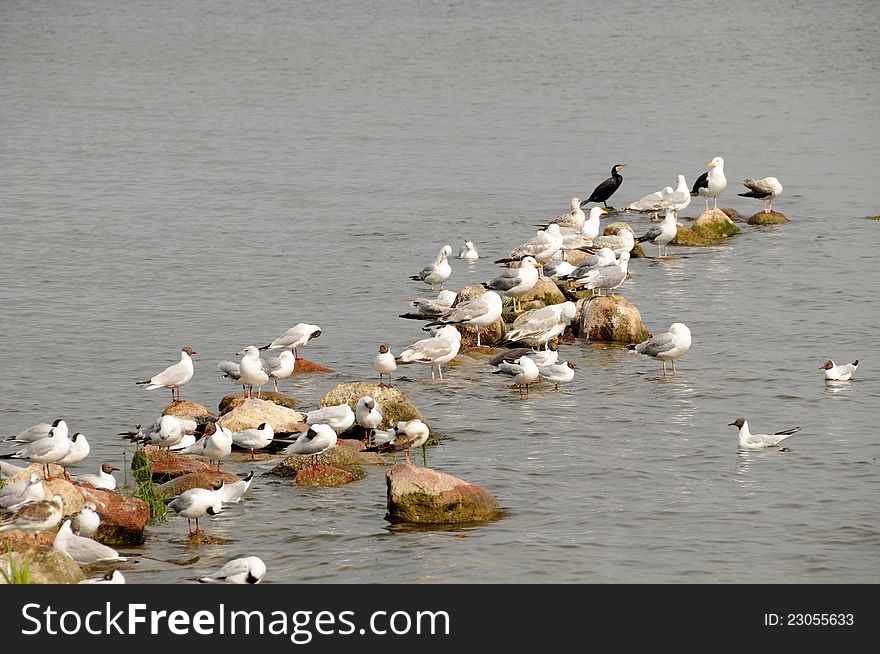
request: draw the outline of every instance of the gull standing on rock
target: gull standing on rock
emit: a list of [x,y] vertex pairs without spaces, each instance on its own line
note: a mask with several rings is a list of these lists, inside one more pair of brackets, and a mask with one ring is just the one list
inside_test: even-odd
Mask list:
[[439,283],[441,290],[443,284],[451,275],[451,267],[448,261],[448,257],[452,255],[452,248],[448,245],[444,245],[438,253],[433,263],[426,266],[417,274],[410,276],[410,279],[423,282],[430,285],[432,289]]
[[49,468],[49,464],[56,463],[68,453],[71,443],[67,436],[67,426],[63,421],[59,426],[51,429],[48,436],[26,444],[14,453],[2,455],[2,458],[26,459],[34,463],[43,463],[43,477],[47,480],[52,479]]
[[547,224],[557,224],[561,227],[571,228],[580,231],[586,220],[586,216],[581,206],[581,200],[577,197],[572,197],[570,205],[570,212],[565,214],[561,214]]
[[408,421],[398,421],[393,429],[393,436],[391,440],[373,446],[367,450],[382,453],[401,451],[405,451],[405,463],[411,463],[410,456],[410,450],[424,445],[428,440],[430,433],[428,426],[421,419],[412,419]]
[[27,478],[23,478],[11,483],[5,484],[0,490],[0,510],[11,511],[15,511],[23,505],[29,502],[45,500],[45,495],[41,475],[33,471]]
[[588,256],[575,268],[568,273],[558,276],[557,281],[561,282],[576,281],[582,279],[589,272],[594,269],[613,264],[617,261],[613,250],[608,247],[601,247],[595,253]]
[[383,417],[379,404],[372,396],[362,396],[357,402],[355,410],[356,423],[364,429],[364,441],[368,440],[370,431],[375,428],[378,428],[382,421]]
[[496,291],[488,290],[480,296],[476,296],[453,307],[446,313],[426,325],[429,327],[438,325],[457,324],[470,325],[476,328],[477,341],[476,346],[481,347],[480,334],[481,328],[495,323],[501,316],[503,304],[501,297]]
[[258,386],[258,396],[263,385],[267,383],[269,379],[269,375],[265,369],[257,347],[251,345],[236,354],[242,356],[239,364],[240,372],[240,378],[239,380],[243,387],[248,386],[247,392],[243,393],[243,397],[252,397],[252,392],[253,386]]
[[16,436],[7,438],[6,440],[13,441],[20,443],[30,443],[48,436],[50,432],[53,428],[62,432],[66,438],[68,432],[68,428],[64,419],[56,419],[52,424],[44,423],[40,423],[32,426],[18,433]]
[[709,212],[708,199],[713,197],[714,203],[714,209],[717,209],[717,196],[725,190],[727,185],[727,181],[724,172],[724,159],[721,157],[714,157],[707,165],[709,170],[698,177],[691,191],[691,196],[695,197],[699,195],[706,197],[706,211]]
[[233,559],[226,563],[218,570],[212,574],[198,579],[199,583],[255,584],[260,583],[266,572],[266,565],[257,555]]
[[435,380],[434,367],[436,365],[439,378],[442,382],[442,365],[452,360],[459,352],[461,340],[461,334],[454,325],[446,325],[437,329],[433,337],[417,341],[401,352],[395,361],[399,364],[420,363],[431,365],[431,378]]
[[741,183],[750,191],[737,194],[743,197],[762,199],[764,202],[763,212],[767,213],[772,212],[772,200],[779,196],[783,192],[783,187],[777,178],[772,176],[759,179],[744,178]]
[[771,434],[752,434],[749,429],[748,422],[741,416],[727,426],[737,426],[739,433],[739,444],[741,448],[748,449],[761,449],[769,447],[777,447],[779,443],[801,430],[800,426]]
[[71,525],[75,534],[83,537],[92,538],[97,531],[100,525],[100,516],[97,512],[97,508],[93,501],[86,501],[80,511],[71,517]]
[[70,439],[70,443],[67,453],[62,458],[57,460],[56,464],[62,466],[65,478],[70,478],[66,467],[74,465],[84,460],[90,452],[90,445],[85,436],[81,433],[77,432]]
[[638,344],[631,344],[627,346],[629,350],[661,360],[664,378],[667,374],[666,361],[670,360],[672,364],[673,376],[676,372],[675,359],[685,353],[690,349],[692,342],[690,329],[684,323],[673,323],[667,332],[660,333]]
[[485,288],[496,291],[505,297],[513,297],[514,312],[517,308],[517,298],[532,290],[537,283],[540,275],[538,271],[540,265],[533,256],[526,256],[521,261],[518,268],[509,268],[500,275],[482,284]]
[[181,351],[181,357],[179,362],[167,368],[148,380],[135,382],[139,385],[144,385],[147,390],[151,390],[159,388],[170,388],[172,395],[172,402],[175,401],[175,389],[177,390],[176,399],[180,401],[180,387],[192,378],[194,371],[192,355],[198,354],[188,346],[184,346]]
[[263,422],[256,428],[252,428],[231,432],[230,436],[233,444],[250,451],[251,461],[255,460],[254,450],[262,449],[268,446],[272,441],[274,437],[274,429],[269,423]]
[[346,403],[342,403],[337,405],[332,405],[310,411],[305,414],[306,418],[305,421],[307,425],[325,424],[331,427],[337,435],[341,434],[347,430],[354,424],[356,417],[350,406]]
[[508,333],[501,344],[523,343],[533,347],[544,346],[547,350],[549,340],[562,334],[576,314],[576,305],[572,300],[528,311],[517,325]]
[[221,460],[227,457],[231,454],[233,441],[231,432],[217,422],[215,422],[215,431],[204,436],[193,444],[177,451],[181,454],[197,455],[207,458],[210,464],[216,461],[217,465],[217,471],[220,471]]
[[332,427],[326,424],[318,423],[311,425],[307,432],[301,434],[294,443],[288,445],[284,452],[286,456],[295,455],[314,456],[312,464],[314,466],[318,464],[318,457],[328,450],[336,446],[337,440],[337,433]]
[[[397,366],[394,355],[391,353],[387,344],[381,344],[378,349],[378,353],[374,359],[374,369],[379,373],[380,379],[379,387],[392,387],[391,378],[392,373],[397,369]],[[388,384],[383,384],[383,379],[384,375],[388,375]]]
[[309,341],[320,336],[322,332],[320,327],[316,325],[304,323],[298,323],[287,330],[280,336],[267,345],[259,348],[259,350],[292,349],[294,353],[294,357],[298,358],[297,348],[305,346]]
[[573,280],[573,285],[577,288],[586,288],[601,296],[603,290],[614,295],[614,290],[626,280],[630,255],[629,251],[624,250],[620,255],[618,260],[611,264],[595,268],[587,272],[583,277]]
[[635,244],[635,236],[631,229],[627,226],[621,228],[617,234],[611,234],[599,236],[593,239],[593,246],[591,251],[596,251],[604,247],[610,248],[618,258],[623,252],[631,252]]
[[539,263],[548,260],[562,247],[563,239],[559,223],[550,223],[545,229],[539,230],[533,238],[510,251],[507,257],[496,259],[493,263],[509,263],[521,260],[525,257],[532,257]]

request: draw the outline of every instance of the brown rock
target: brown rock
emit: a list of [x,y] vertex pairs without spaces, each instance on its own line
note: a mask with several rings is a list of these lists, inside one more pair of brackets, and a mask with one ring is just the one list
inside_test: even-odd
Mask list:
[[132,469],[148,468],[151,472],[153,481],[159,483],[189,473],[209,470],[212,468],[208,463],[190,456],[160,450],[157,446],[148,445],[135,451],[132,462]]
[[731,208],[722,208],[721,211],[727,215],[732,221],[742,220],[742,216],[735,209]]
[[169,415],[181,418],[191,418],[198,422],[198,418],[215,417],[204,405],[193,402],[182,400],[175,400],[168,404],[163,410],[162,415]]
[[429,524],[469,523],[497,519],[501,512],[497,499],[484,489],[442,472],[405,463],[398,463],[386,472],[388,520],[392,522],[403,522]]
[[144,541],[144,530],[149,517],[149,507],[143,500],[123,495],[112,491],[84,486],[80,486],[79,490],[85,500],[93,502],[101,519],[98,530],[94,538],[98,541],[112,547],[134,545],[141,545]]
[[171,479],[158,486],[156,490],[160,497],[172,497],[192,488],[200,488],[211,489],[220,481],[230,484],[240,480],[238,476],[229,472],[212,470],[201,471],[188,473]]
[[[360,469],[364,465],[383,465],[387,462],[382,455],[375,452],[366,452],[364,443],[360,440],[352,439],[337,439],[337,446],[321,454],[319,458],[319,463],[353,472]],[[295,476],[301,471],[310,466],[314,459],[310,456],[292,455],[287,457],[266,474],[270,474],[283,477]]]
[[256,398],[247,398],[233,409],[220,417],[216,423],[232,431],[238,431],[257,427],[264,422],[270,424],[276,433],[288,433],[304,431],[305,414],[272,402]]
[[[10,574],[10,558],[15,566],[20,570],[26,561],[29,568],[29,584],[74,584],[84,579],[85,575],[79,565],[70,557],[52,547],[30,547],[22,551],[4,552],[0,557],[0,571]],[[0,584],[6,584],[5,576],[0,573]]]
[[[281,392],[269,391],[262,391],[259,395],[259,399],[267,401],[292,409],[296,409],[300,402],[294,398]],[[238,407],[246,399],[240,394],[224,395],[219,404],[218,409],[221,415],[222,415]]]
[[706,239],[715,240],[719,240],[740,233],[741,229],[722,211],[713,209],[703,213],[693,224],[691,228],[695,234]]
[[316,487],[337,487],[361,479],[365,476],[361,470],[343,469],[324,464],[307,466],[298,472],[295,478],[294,483],[299,486]]
[[638,343],[650,337],[649,332],[642,323],[639,310],[623,296],[600,296],[579,300],[577,304],[578,310],[573,323],[576,327],[577,336],[582,339],[623,343]]
[[774,211],[767,212],[761,211],[751,216],[747,221],[749,225],[771,225],[787,223],[790,221],[782,213]]
[[[78,512],[82,507],[84,502],[82,494],[78,491],[78,487],[63,477],[63,468],[55,464],[49,464],[51,479],[42,481],[45,499],[50,499],[55,492],[62,496],[64,504],[63,516],[66,517]],[[4,483],[13,483],[21,479],[28,479],[33,472],[42,475],[42,464],[36,463],[29,465],[20,473],[4,481]]]
[[566,301],[565,297],[553,280],[547,279],[539,279],[532,290],[518,297],[517,303],[521,312],[561,303]]
[[302,358],[297,358],[293,374],[296,375],[312,373],[330,373],[335,372],[334,370],[312,361]]

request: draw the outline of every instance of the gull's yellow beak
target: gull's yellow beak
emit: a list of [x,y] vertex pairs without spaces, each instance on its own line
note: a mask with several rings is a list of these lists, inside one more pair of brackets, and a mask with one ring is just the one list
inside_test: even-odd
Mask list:
[[712,168],[716,165],[714,163],[710,161],[707,165],[708,168]]
[[603,208],[601,212],[601,215],[604,215],[609,213],[609,211],[607,209]]

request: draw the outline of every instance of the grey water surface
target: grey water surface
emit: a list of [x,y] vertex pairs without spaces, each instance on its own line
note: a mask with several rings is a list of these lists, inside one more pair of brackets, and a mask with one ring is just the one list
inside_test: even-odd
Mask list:
[[[880,368],[877,254],[880,237],[878,190],[876,119],[880,15],[876,2],[571,2],[280,2],[164,0],[122,3],[19,1],[0,4],[0,332],[4,342],[0,382],[0,437],[61,416],[92,442],[92,453],[74,472],[95,472],[101,462],[130,463],[133,447],[116,433],[155,420],[171,397],[134,385],[176,361],[184,344],[197,351],[195,375],[181,395],[215,410],[222,395],[238,391],[215,367],[249,344],[266,344],[296,322],[317,323],[324,333],[299,353],[336,370],[335,374],[298,376],[281,386],[310,409],[337,383],[375,379],[371,361],[380,342],[397,352],[424,335],[420,323],[397,318],[428,287],[410,280],[447,242],[456,250],[469,238],[484,256],[474,264],[455,260],[446,289],[486,280],[501,270],[492,263],[605,178],[614,163],[626,163],[623,185],[609,203],[619,208],[684,176],[691,185],[713,156],[724,156],[728,187],[718,203],[749,217],[762,203],[737,196],[742,177],[778,176],[786,190],[773,204],[791,223],[743,231],[715,248],[670,248],[671,260],[631,260],[632,279],[617,290],[637,306],[650,332],[684,321],[693,332],[693,346],[666,380],[658,363],[613,345],[582,342],[559,348],[581,368],[561,394],[537,385],[524,401],[484,364],[465,358],[434,384],[425,365],[400,370],[396,380],[444,440],[428,450],[428,465],[482,486],[498,497],[506,512],[500,521],[463,529],[404,530],[386,522],[384,468],[340,489],[302,489],[265,473],[276,461],[226,463],[236,473],[257,472],[248,498],[201,525],[228,544],[191,547],[182,517],[148,527],[142,562],[125,571],[129,583],[188,582],[234,556],[257,554],[267,563],[266,583],[602,583],[879,582],[880,554],[878,436]],[[785,451],[739,452],[733,420],[741,415],[762,432],[802,426]],[[818,367],[826,360],[862,360],[855,381],[827,386]],[[640,235],[650,224],[647,216],[625,215]],[[682,222],[700,215],[705,201],[695,197]],[[150,564],[200,556],[192,566]]]

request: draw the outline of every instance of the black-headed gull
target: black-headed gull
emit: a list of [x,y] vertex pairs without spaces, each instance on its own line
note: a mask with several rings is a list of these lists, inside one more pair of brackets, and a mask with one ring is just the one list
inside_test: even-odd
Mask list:
[[66,455],[69,450],[71,443],[67,436],[66,424],[64,429],[55,428],[51,429],[48,436],[26,444],[13,453],[1,455],[5,458],[22,459],[43,464],[43,473],[44,479],[51,479],[49,464],[56,463]]
[[305,346],[309,341],[320,336],[322,332],[321,328],[317,325],[305,323],[298,323],[287,330],[280,336],[267,345],[259,348],[261,350],[292,349],[295,358],[299,358],[297,348]]
[[738,194],[739,196],[759,199],[763,200],[764,204],[763,210],[766,214],[772,211],[772,200],[779,196],[783,192],[783,187],[776,177],[771,176],[760,179],[744,178],[741,183],[750,191]]
[[459,251],[457,258],[465,260],[474,260],[479,259],[479,254],[473,242],[469,240],[465,240],[465,244]]
[[268,446],[272,441],[274,437],[274,430],[271,424],[264,422],[255,428],[250,428],[233,432],[231,434],[232,443],[242,448],[250,451],[252,461],[255,460],[254,450],[262,449]]
[[699,195],[706,197],[706,211],[709,211],[709,198],[713,198],[714,202],[714,209],[717,209],[717,196],[726,190],[727,182],[724,172],[724,159],[721,157],[715,157],[707,164],[708,170],[696,179],[691,191],[691,196],[695,197]]
[[364,440],[368,440],[370,431],[371,430],[380,426],[383,418],[381,408],[376,400],[371,396],[364,396],[358,399],[355,409],[355,417],[357,424],[364,429]]
[[312,424],[308,430],[300,435],[295,442],[291,444],[283,451],[286,456],[294,455],[314,456],[312,465],[317,465],[318,461],[318,457],[326,451],[336,446],[337,440],[337,435],[333,428],[326,424]]
[[201,577],[197,580],[201,583],[257,584],[262,580],[266,572],[265,563],[258,556],[249,556],[234,559],[226,563],[215,572],[207,576]]
[[[379,373],[380,379],[379,387],[392,387],[391,378],[392,374],[397,368],[395,357],[391,352],[387,344],[380,344],[378,352],[374,359],[373,365],[375,370]],[[388,375],[388,384],[383,383],[384,375]]]
[[518,268],[509,268],[501,274],[482,284],[487,289],[496,291],[505,297],[513,297],[514,310],[517,310],[517,298],[532,290],[538,282],[540,274],[537,270],[541,267],[536,258],[532,256],[526,256],[521,261]]
[[[202,488],[191,488],[170,500],[166,500],[167,506],[179,515],[187,518],[190,537],[200,532],[199,519],[205,516],[215,516],[221,512],[223,504],[221,496],[215,490]],[[195,532],[191,528],[191,522],[194,518],[196,525]]]
[[817,369],[824,370],[824,379],[830,381],[847,381],[852,378],[859,364],[859,360],[856,360],[849,364],[837,365],[833,360],[829,360]]
[[332,405],[306,412],[306,417],[305,421],[307,425],[324,424],[328,425],[338,434],[343,433],[354,424],[356,416],[350,406],[346,403],[342,403],[337,405]]
[[97,511],[97,508],[94,502],[86,501],[80,511],[71,517],[71,525],[75,534],[85,537],[92,537],[97,531],[100,525],[100,516]]
[[591,202],[602,202],[605,208],[608,208],[607,201],[618,189],[623,181],[623,177],[619,172],[628,164],[614,164],[611,169],[610,177],[606,179],[595,187],[589,197],[581,202],[582,207]]
[[771,434],[751,434],[748,423],[746,419],[741,417],[730,423],[729,426],[736,426],[739,431],[739,446],[746,449],[759,449],[778,446],[779,443],[801,430],[800,426]]
[[[410,450],[424,445],[428,440],[430,433],[428,426],[421,419],[412,419],[407,421],[398,421],[393,428],[393,432],[389,430],[385,432],[377,431],[374,437],[380,436],[375,445],[367,450],[385,453],[399,451],[405,451],[405,461],[410,464]],[[381,437],[381,433],[392,438],[389,441]]]
[[636,239],[639,242],[643,242],[648,241],[658,246],[658,257],[663,257],[664,247],[667,247],[667,255],[668,253],[668,243],[674,239],[677,233],[677,226],[676,215],[672,208],[667,208],[665,214],[664,220],[658,225],[654,225],[647,230],[644,234]]
[[501,361],[493,373],[505,375],[511,378],[513,385],[519,389],[520,398],[528,397],[529,386],[537,380],[539,376],[539,369],[535,362],[528,356],[522,356],[514,362]]
[[33,472],[27,477],[20,479],[14,482],[5,484],[0,490],[0,509],[13,512],[28,502],[45,500],[45,496],[42,478],[40,474]]
[[451,275],[451,267],[448,261],[448,257],[452,255],[452,248],[448,245],[443,245],[439,251],[433,263],[427,265],[418,273],[409,277],[410,279],[423,282],[430,285],[432,289],[439,284],[441,289],[443,284]]
[[215,430],[212,434],[207,434],[191,445],[177,451],[181,454],[197,455],[207,458],[210,464],[216,462],[218,471],[220,471],[221,461],[231,454],[233,441],[231,432],[215,421]]
[[77,432],[70,439],[70,443],[67,453],[61,458],[54,463],[63,467],[64,477],[69,478],[67,467],[72,466],[84,460],[90,452],[90,445],[83,433]]
[[56,431],[62,431],[66,437],[68,430],[66,423],[63,419],[56,419],[52,424],[46,423],[39,423],[19,432],[16,436],[8,438],[7,440],[15,441],[21,443],[29,443],[47,437],[52,429],[56,429]]
[[401,352],[396,359],[397,364],[423,363],[431,365],[431,378],[435,380],[434,366],[436,366],[440,381],[442,378],[442,365],[452,360],[459,352],[461,341],[461,334],[454,325],[446,325],[436,330],[433,337],[416,341]]
[[254,386],[258,386],[258,395],[263,385],[269,381],[269,374],[265,369],[257,347],[251,345],[236,354],[242,357],[239,364],[239,381],[243,387],[247,386],[247,391],[243,393],[243,397],[252,397],[252,390]]
[[93,578],[87,578],[76,583],[80,584],[125,584],[126,582],[125,578],[121,571],[117,569],[112,571],[108,571],[99,577]]
[[480,333],[481,328],[494,324],[501,316],[503,304],[501,296],[497,292],[489,290],[482,294],[465,301],[449,309],[449,311],[427,324],[428,327],[440,325],[455,324],[469,325],[476,328],[477,340],[477,347],[481,346]]
[[579,367],[572,362],[566,361],[537,367],[538,369],[540,378],[550,382],[554,384],[554,390],[559,392],[559,383],[567,383],[573,380],[575,371]]
[[215,488],[215,492],[220,496],[221,500],[224,504],[234,503],[238,503],[242,498],[249,488],[253,479],[253,471],[250,471],[245,477],[229,484],[221,480],[220,486]]
[[56,528],[61,520],[63,513],[64,503],[62,495],[56,493],[50,499],[31,502],[26,503],[13,513],[0,518],[0,533],[12,530],[20,530],[33,534],[35,544],[38,533]]
[[661,361],[664,377],[667,373],[666,361],[671,361],[673,373],[676,374],[675,359],[687,352],[690,348],[692,343],[691,331],[684,323],[673,323],[667,331],[656,335],[638,344],[631,344],[627,346],[629,350],[652,357]]
[[556,341],[550,340],[547,344],[547,349],[535,349],[528,347],[520,347],[505,350],[499,354],[487,359],[487,363],[492,366],[496,366],[502,361],[512,362],[522,356],[528,356],[533,359],[539,367],[555,364],[558,359],[558,345]]
[[98,489],[115,490],[116,486],[116,479],[112,473],[120,469],[109,463],[103,463],[100,468],[98,474],[83,474],[74,476],[73,481],[78,484],[86,484]]
[[116,550],[92,539],[74,534],[71,525],[71,519],[66,519],[62,524],[54,539],[53,548],[65,554],[81,565],[110,561],[126,561]]
[[147,390],[151,390],[159,388],[170,388],[172,395],[172,401],[175,401],[175,389],[176,391],[176,399],[180,401],[180,387],[192,378],[194,371],[192,355],[198,354],[188,346],[184,346],[181,351],[181,357],[179,362],[170,366],[161,372],[147,380],[135,382],[139,385],[143,385]]

